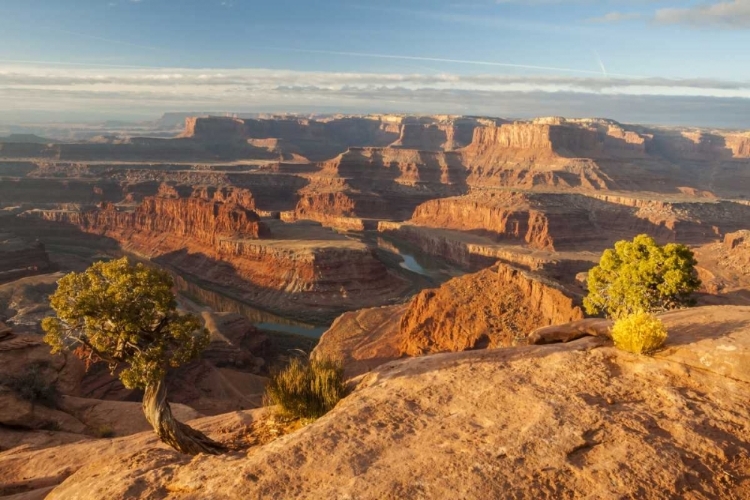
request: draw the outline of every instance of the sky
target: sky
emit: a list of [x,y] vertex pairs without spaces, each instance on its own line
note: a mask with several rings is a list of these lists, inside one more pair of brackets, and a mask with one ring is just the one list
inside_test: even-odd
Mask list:
[[273,0],[0,0],[0,122],[127,120],[152,119],[166,111],[371,113],[382,112],[470,114],[523,118],[550,115],[607,117],[625,121],[750,129],[750,0],[376,0]]

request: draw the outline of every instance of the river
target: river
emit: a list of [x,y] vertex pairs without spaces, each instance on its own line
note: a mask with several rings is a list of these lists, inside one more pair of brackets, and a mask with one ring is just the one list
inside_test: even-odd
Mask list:
[[378,236],[376,242],[378,248],[398,256],[401,260],[398,264],[401,268],[431,279],[441,282],[450,277],[451,275],[445,267],[431,266],[427,266],[424,262],[420,263],[414,255],[409,253],[395,243],[387,239]]
[[215,311],[232,312],[239,314],[247,318],[256,328],[268,331],[299,335],[318,339],[329,328],[325,326],[317,326],[296,321],[259,309],[213,290],[207,289],[172,272],[175,284],[179,292],[190,300],[209,307]]

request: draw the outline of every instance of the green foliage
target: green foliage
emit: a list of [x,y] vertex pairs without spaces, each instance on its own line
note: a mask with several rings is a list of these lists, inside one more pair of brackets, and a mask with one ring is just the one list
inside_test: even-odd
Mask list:
[[663,345],[667,338],[667,331],[662,321],[651,314],[644,312],[638,312],[621,318],[616,321],[612,328],[612,337],[616,347],[626,351],[638,354],[649,354],[657,350]]
[[293,358],[286,368],[272,375],[271,379],[266,388],[265,400],[267,405],[278,405],[282,416],[295,419],[315,419],[322,416],[333,408],[344,395],[346,390],[344,379],[343,367],[340,362],[328,360],[313,360],[307,361],[297,358]]
[[695,273],[696,261],[692,251],[686,246],[678,244],[657,245],[653,239],[646,235],[638,235],[631,241],[618,241],[613,249],[605,250],[598,265],[588,273],[588,295],[584,300],[584,307],[589,314],[606,313],[609,317],[617,318],[640,311],[653,312],[673,309],[694,304],[691,295],[701,284]]
[[14,392],[18,397],[32,403],[54,408],[56,405],[59,394],[55,383],[50,381],[43,373],[43,367],[38,364],[28,366],[25,371],[17,375],[8,377],[1,384]]
[[142,388],[163,378],[168,367],[176,367],[196,358],[209,342],[209,335],[199,318],[193,315],[181,315],[177,313],[172,279],[168,272],[147,267],[142,264],[131,265],[126,258],[107,262],[98,262],[82,273],[70,273],[59,280],[57,289],[49,300],[57,316],[43,320],[42,326],[46,333],[44,340],[57,352],[73,347],[78,355],[89,362],[106,361],[113,373],[120,367],[119,377],[127,388]]

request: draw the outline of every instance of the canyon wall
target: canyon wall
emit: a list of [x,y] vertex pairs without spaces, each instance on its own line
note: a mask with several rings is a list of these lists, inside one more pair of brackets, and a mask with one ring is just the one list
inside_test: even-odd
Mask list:
[[162,186],[160,196],[148,197],[135,209],[126,209],[110,204],[87,210],[40,210],[28,213],[47,220],[76,226],[86,232],[97,234],[120,242],[124,250],[153,260],[243,301],[305,321],[324,322],[347,310],[381,304],[406,291],[408,284],[393,275],[366,245],[339,235],[313,224],[286,224],[277,220],[261,221],[255,212],[220,200],[241,198],[243,191],[197,189],[187,198],[174,186]]
[[525,272],[511,266],[501,264],[475,273],[455,278],[434,289],[422,290],[409,303],[350,312],[340,316],[324,334],[313,353],[312,357],[342,359],[348,376],[356,376],[391,360],[404,356],[417,356],[429,353],[503,347],[525,342],[526,336],[538,327],[569,322],[584,318],[576,295],[536,274]]
[[41,242],[27,240],[8,233],[0,233],[0,284],[5,283],[29,276],[51,272],[53,267],[45,247]]
[[380,221],[378,225],[378,231],[396,239],[405,241],[412,244],[426,254],[438,257],[465,269],[476,270],[490,266],[500,259],[518,265],[522,265],[532,270],[541,268],[545,260],[520,252],[516,249],[503,248],[486,239],[474,238],[471,234],[429,227],[419,226],[409,223]]
[[188,237],[210,245],[218,244],[220,237],[258,238],[271,235],[268,229],[254,212],[235,205],[206,200],[196,197],[182,198],[148,197],[134,210],[122,210],[110,203],[103,204],[97,209],[77,212],[61,211],[44,211],[44,219],[71,223],[81,227],[84,231],[123,232],[131,231],[168,234],[178,237]]
[[646,151],[647,138],[633,131],[624,129],[613,122],[571,123],[563,120],[552,123],[544,120],[536,120],[532,122],[519,122],[497,126],[479,127],[475,130],[470,148],[481,151],[492,148],[497,148],[526,151],[530,154],[554,154],[562,156],[595,158],[601,156],[642,156]]
[[322,168],[321,176],[334,176],[346,179],[355,186],[369,182],[389,182],[406,185],[423,184],[430,186],[447,185],[461,185],[464,181],[464,168],[457,154],[393,148],[351,148],[336,158],[321,164]]
[[460,197],[431,200],[420,205],[416,208],[410,222],[419,225],[464,231],[491,237],[493,240],[526,243],[535,248],[554,249],[553,241],[549,233],[548,221],[544,213],[530,208],[527,197],[519,193],[510,193],[501,196],[503,200],[492,203],[495,193],[488,193],[480,197]]
[[703,202],[661,201],[613,195],[590,194],[527,193],[508,191],[476,191],[469,195],[430,200],[418,206],[409,222],[418,226],[448,229],[479,235],[497,242],[524,244],[536,249],[560,251],[603,248],[620,239],[631,238],[637,234],[646,233],[661,242],[677,241],[692,244],[701,244],[720,239],[724,234],[743,228],[750,215],[747,205],[725,201],[707,200]]
[[745,134],[697,131],[678,131],[660,130],[655,133],[651,142],[648,147],[649,153],[674,159],[693,160],[750,159],[750,136]]
[[398,140],[391,144],[392,147],[430,151],[450,151],[464,147],[471,143],[474,130],[479,124],[479,120],[468,118],[452,118],[429,123],[425,123],[418,121],[410,121],[403,123]]
[[292,155],[297,154],[314,161],[331,158],[353,146],[386,146],[398,138],[400,124],[382,120],[376,117],[343,117],[324,120],[316,120],[304,118],[244,119],[221,117],[186,118],[185,130],[181,137],[208,143],[237,143],[269,139],[280,139],[274,146],[278,152]]

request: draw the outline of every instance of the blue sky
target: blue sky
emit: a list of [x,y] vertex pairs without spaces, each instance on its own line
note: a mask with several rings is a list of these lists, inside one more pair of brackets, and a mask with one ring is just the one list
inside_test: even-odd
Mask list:
[[[50,116],[141,117],[171,110],[304,111],[308,110],[393,111],[401,104],[404,111],[483,113],[482,100],[490,112],[501,112],[509,95],[556,95],[598,99],[633,95],[709,99],[750,99],[750,0],[711,1],[627,0],[400,0],[361,1],[139,0],[0,0],[0,112],[13,117],[35,116],[48,111]],[[545,106],[528,110],[528,114],[545,114]]]

